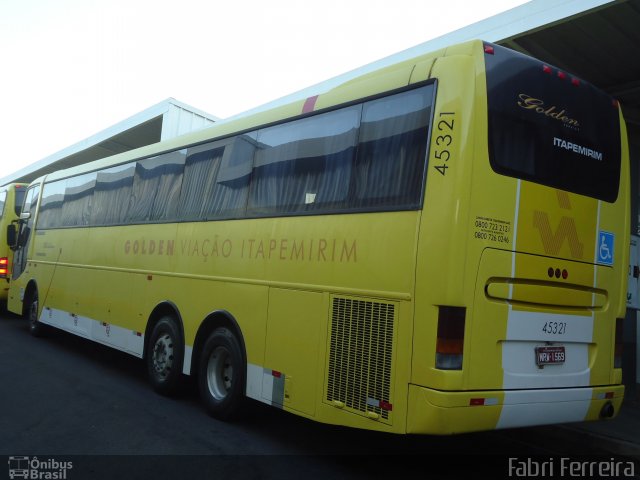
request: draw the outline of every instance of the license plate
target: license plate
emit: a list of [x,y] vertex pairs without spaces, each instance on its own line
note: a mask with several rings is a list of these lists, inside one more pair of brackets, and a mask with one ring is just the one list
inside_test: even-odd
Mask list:
[[535,348],[536,365],[541,366],[548,365],[563,364],[565,361],[565,346],[541,346]]

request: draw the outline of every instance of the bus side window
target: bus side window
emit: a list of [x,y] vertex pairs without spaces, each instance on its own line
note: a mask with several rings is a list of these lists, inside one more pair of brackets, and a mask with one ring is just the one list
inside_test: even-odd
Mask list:
[[433,86],[429,85],[418,89],[366,102],[363,109],[355,177],[355,206],[370,208],[378,206],[383,207],[408,208],[419,206],[424,176],[427,144],[433,94]]
[[138,223],[175,220],[177,216],[178,200],[183,179],[186,151],[184,149],[137,161],[129,208],[125,223]]
[[250,210],[260,214],[302,212],[310,210],[325,210],[344,209],[347,205],[353,165],[357,143],[361,106],[358,105],[259,130],[249,203]]
[[256,146],[255,139],[255,133],[249,133],[234,138],[232,143],[226,146],[215,180],[211,187],[211,191],[205,201],[204,212],[207,219],[238,217],[244,216],[249,188],[249,183]]
[[62,226],[84,226],[89,225],[91,213],[92,199],[97,177],[96,171],[79,176],[67,178],[64,196],[64,202],[62,206]]
[[179,205],[179,218],[189,220],[202,220],[205,216],[207,199],[211,194],[212,185],[215,181],[226,146],[223,142],[215,142],[201,147],[197,147],[189,149],[185,165],[182,188]]
[[181,218],[196,220],[207,220],[242,217],[244,215],[255,146],[255,134],[254,132],[189,149],[186,162],[179,209]]
[[93,197],[93,203],[90,215],[90,225],[116,225],[123,224],[128,211],[135,169],[135,163],[130,163],[103,170],[98,172]]
[[59,180],[54,182],[45,184],[44,186],[38,222],[38,227],[43,229],[60,227],[62,218],[61,213],[65,190],[65,180]]

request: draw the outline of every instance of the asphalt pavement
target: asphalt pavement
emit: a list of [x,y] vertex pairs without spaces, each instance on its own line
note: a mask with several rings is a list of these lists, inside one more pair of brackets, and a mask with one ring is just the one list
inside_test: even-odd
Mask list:
[[631,399],[624,404],[618,416],[610,421],[494,431],[445,437],[392,435],[321,424],[251,401],[245,419],[237,423],[224,423],[207,416],[200,404],[194,382],[187,382],[183,393],[175,398],[165,398],[154,393],[146,381],[145,367],[142,360],[57,330],[42,340],[31,337],[23,320],[10,314],[0,315],[0,453],[15,465],[18,457],[74,461],[76,466],[65,478],[225,478],[357,478],[406,477],[413,468],[423,469],[429,478],[457,478],[453,473],[486,471],[496,478],[504,478],[509,457],[545,457],[563,455],[640,460],[640,406]]
[[640,400],[628,393],[618,414],[615,418],[604,421],[587,422],[563,425],[559,430],[568,436],[580,435],[584,441],[593,445],[605,452],[617,455],[627,455],[640,459]]

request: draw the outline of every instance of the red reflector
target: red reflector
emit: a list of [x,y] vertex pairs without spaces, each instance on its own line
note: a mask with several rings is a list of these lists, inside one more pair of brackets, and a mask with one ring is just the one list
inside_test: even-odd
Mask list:
[[494,47],[490,45],[485,45],[484,48],[484,52],[487,54],[491,54],[492,56],[495,52],[494,51]]
[[605,399],[613,399],[614,397],[614,392],[606,392],[605,395]]
[[563,71],[558,71],[558,77],[563,80],[567,78],[567,77],[566,73],[562,72]]
[[379,406],[381,410],[390,411],[392,411],[393,407],[392,404],[386,401],[380,401],[380,402]]
[[543,71],[544,73],[551,74],[552,72],[552,68],[546,65],[543,65]]
[[485,402],[485,399],[483,398],[471,398],[470,401],[470,406],[483,406]]
[[272,376],[276,378],[280,378],[282,377],[282,373],[278,371],[272,370]]
[[567,279],[568,277],[568,271],[565,269],[563,269],[562,273],[562,277],[563,279]]
[[614,108],[618,108],[619,106],[619,101],[615,99],[612,99],[612,104]]
[[572,77],[571,83],[575,86],[579,86],[580,84],[580,80],[574,77],[573,79]]

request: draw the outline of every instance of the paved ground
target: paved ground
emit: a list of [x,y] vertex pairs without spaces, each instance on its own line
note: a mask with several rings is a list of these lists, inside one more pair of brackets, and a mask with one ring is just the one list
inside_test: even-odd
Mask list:
[[[439,465],[442,478],[450,478],[449,472],[464,469],[475,471],[484,466],[501,478],[508,468],[508,456],[551,455],[610,455],[595,442],[583,442],[584,432],[553,427],[488,432],[450,437],[396,436],[323,425],[256,403],[250,405],[248,418],[239,423],[227,424],[208,417],[199,404],[195,387],[189,383],[181,396],[172,400],[155,394],[147,384],[144,365],[140,360],[62,332],[55,332],[43,340],[30,337],[22,319],[0,314],[0,455],[48,458],[72,458],[77,467],[66,478],[110,478],[124,474],[129,478],[147,478],[153,473],[156,478],[205,478],[208,472],[218,472],[212,478],[375,478],[405,470],[401,465]],[[0,479],[4,469],[0,463]]]

